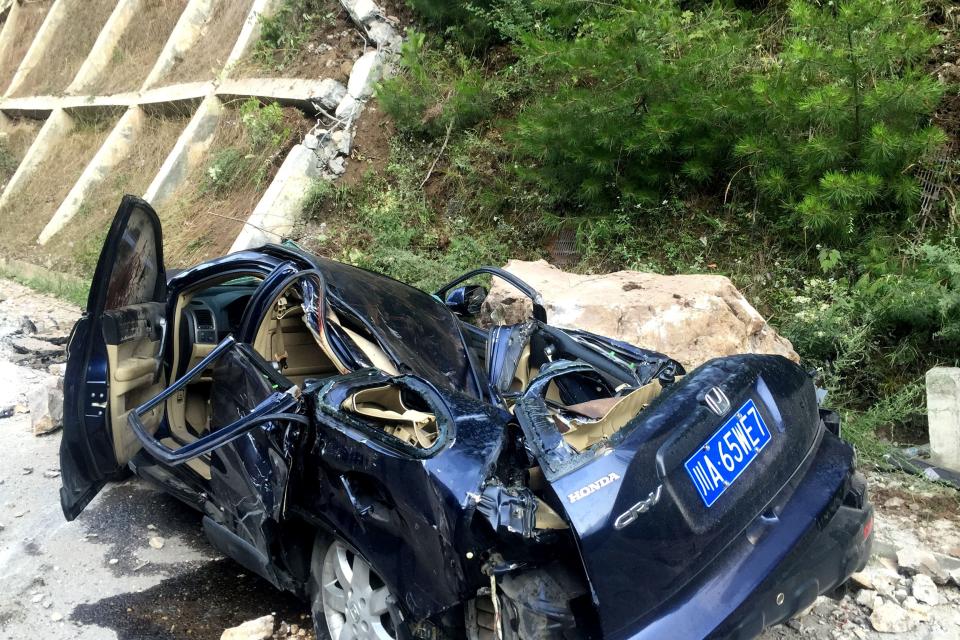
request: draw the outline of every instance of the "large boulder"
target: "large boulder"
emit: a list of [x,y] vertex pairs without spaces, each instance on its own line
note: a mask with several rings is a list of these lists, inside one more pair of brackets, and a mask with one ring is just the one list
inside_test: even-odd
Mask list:
[[[691,369],[714,357],[742,353],[765,353],[782,355],[795,361],[800,360],[790,343],[773,329],[725,276],[691,275],[667,276],[650,273],[623,271],[602,275],[582,275],[565,272],[542,260],[533,262],[512,260],[504,267],[538,290],[542,296],[549,323],[562,328],[578,328],[667,354]],[[512,324],[530,317],[531,303],[514,288],[499,279],[495,279],[484,305],[483,316],[495,324]]]

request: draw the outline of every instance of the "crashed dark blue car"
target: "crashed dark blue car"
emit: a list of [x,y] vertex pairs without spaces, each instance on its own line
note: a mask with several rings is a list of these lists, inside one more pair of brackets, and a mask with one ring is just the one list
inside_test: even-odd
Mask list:
[[[87,309],[70,338],[61,457],[63,513],[73,520],[107,482],[129,469],[197,509],[211,544],[277,586],[310,600],[318,638],[420,638],[748,638],[802,610],[865,564],[872,539],[872,511],[850,447],[840,439],[837,415],[820,407],[814,381],[801,368],[779,356],[745,355],[715,359],[688,373],[671,357],[586,332],[550,327],[536,290],[493,267],[468,273],[431,295],[386,277],[278,244],[235,253],[166,277],[159,220],[147,203],[128,195],[121,204],[97,265]],[[485,295],[476,278],[503,277],[532,300],[532,316],[521,324],[483,328],[473,323]]]

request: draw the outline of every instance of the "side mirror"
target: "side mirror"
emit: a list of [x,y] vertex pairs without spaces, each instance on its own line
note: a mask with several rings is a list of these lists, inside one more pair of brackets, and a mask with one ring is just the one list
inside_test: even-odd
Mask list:
[[480,313],[482,304],[486,297],[488,292],[485,287],[477,285],[463,285],[452,290],[446,295],[445,303],[451,311],[460,316],[474,316]]

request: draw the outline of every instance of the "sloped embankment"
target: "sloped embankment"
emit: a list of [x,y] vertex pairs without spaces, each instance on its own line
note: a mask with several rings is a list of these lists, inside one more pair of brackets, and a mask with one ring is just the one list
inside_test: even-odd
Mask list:
[[106,138],[116,121],[116,117],[85,118],[77,115],[75,127],[60,139],[57,145],[48,151],[45,157],[17,191],[0,208],[0,227],[5,231],[0,236],[0,252],[9,257],[37,260],[36,239]]
[[221,117],[207,155],[208,161],[195,168],[177,191],[156,206],[163,223],[165,263],[169,266],[188,266],[203,260],[221,255],[228,250],[248,217],[267,189],[290,148],[312,127],[313,121],[296,108],[271,105],[257,109],[256,99],[240,105],[228,105]]
[[129,152],[121,159],[113,170],[87,194],[77,214],[67,229],[56,234],[40,250],[57,269],[86,277],[92,276],[103,242],[123,195],[128,194],[140,195],[144,194],[186,125],[189,115],[185,113],[175,116],[147,115]]
[[150,72],[187,4],[187,0],[141,0],[141,10],[134,19],[130,21],[111,53],[109,68],[86,86],[81,88],[80,93],[92,95],[108,95],[139,90]]
[[60,0],[67,3],[64,16],[57,27],[48,45],[24,79],[14,91],[15,96],[55,95],[62,94],[74,78],[93,46],[103,27],[117,3],[117,0]]

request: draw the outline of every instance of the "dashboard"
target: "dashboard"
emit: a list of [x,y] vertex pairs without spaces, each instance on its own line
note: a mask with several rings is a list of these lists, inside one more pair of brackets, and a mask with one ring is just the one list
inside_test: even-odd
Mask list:
[[223,284],[210,287],[195,295],[183,310],[181,338],[195,344],[217,344],[228,335],[238,331],[248,304],[260,281],[255,281]]

